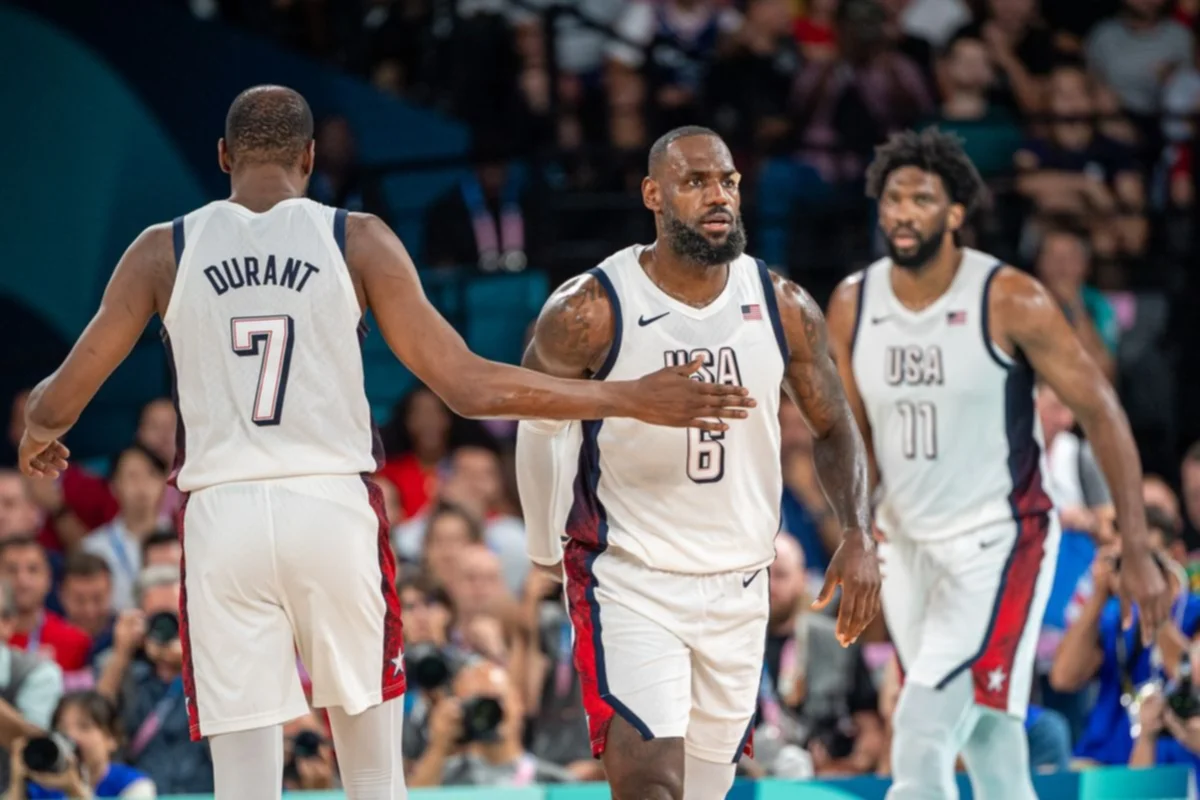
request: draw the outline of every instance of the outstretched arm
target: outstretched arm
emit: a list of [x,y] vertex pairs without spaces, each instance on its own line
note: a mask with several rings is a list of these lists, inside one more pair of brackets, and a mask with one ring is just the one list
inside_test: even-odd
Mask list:
[[171,225],[167,223],[148,228],[129,247],[120,260],[109,282],[98,310],[61,366],[31,391],[26,407],[26,431],[21,445],[20,466],[28,474],[40,477],[52,477],[65,467],[66,450],[56,443],[75,423],[104,382],[132,350],[152,316],[165,306],[170,294],[175,269]]
[[829,603],[834,586],[840,581],[844,589],[838,622],[838,636],[844,645],[854,641],[878,611],[880,576],[869,525],[870,515],[866,450],[831,353],[826,323],[816,302],[796,284],[773,275],[776,296],[790,352],[784,386],[803,414],[814,435],[813,459],[818,478],[843,531],[843,542],[834,555],[817,604]]
[[727,427],[717,419],[743,417],[748,400],[738,387],[719,386],[685,379],[696,368],[664,370],[637,381],[607,383],[565,380],[486,360],[469,351],[463,340],[427,300],[413,264],[400,241],[382,221],[372,215],[352,214],[347,223],[347,259],[362,284],[367,304],[373,311],[383,336],[397,357],[461,416],[554,419],[594,419],[616,416],[634,417],[653,424],[721,430]]
[[845,278],[835,290],[830,300],[827,313],[827,323],[831,354],[841,380],[843,390],[856,422],[866,450],[869,487],[873,491],[879,482],[878,467],[874,456],[872,431],[853,371],[852,362],[852,351],[855,325],[859,311],[858,306],[858,293],[865,273],[859,272]]
[[1072,411],[1085,432],[1107,480],[1117,512],[1117,523],[1122,543],[1121,593],[1126,604],[1135,600],[1140,607],[1143,633],[1148,646],[1159,625],[1167,620],[1171,601],[1165,578],[1150,555],[1142,492],[1142,475],[1139,455],[1126,417],[1113,388],[1088,355],[1052,296],[1039,282],[1016,269],[1004,268],[996,275],[988,301],[993,339],[1023,353],[1036,371]]

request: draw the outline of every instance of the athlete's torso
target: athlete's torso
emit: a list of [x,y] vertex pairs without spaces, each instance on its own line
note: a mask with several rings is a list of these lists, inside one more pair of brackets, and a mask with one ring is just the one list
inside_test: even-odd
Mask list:
[[344,257],[345,213],[299,197],[287,200],[260,214],[226,200],[212,203],[176,220],[174,228],[178,267],[171,298],[163,320],[176,385],[181,435],[177,485],[184,492],[228,482],[323,474],[351,474],[375,470],[373,427],[364,388],[360,329],[362,314]]
[[597,379],[631,380],[671,365],[683,365],[696,356],[704,358],[701,380],[745,386],[758,403],[745,420],[731,420],[729,431],[714,436],[700,431],[653,426],[627,418],[585,422],[574,426],[582,444],[574,505],[568,519],[567,534],[589,546],[615,548],[657,570],[693,574],[709,574],[762,567],[773,561],[782,489],[778,411],[786,345],[767,268],[746,255],[731,263],[728,284],[715,301],[703,309],[692,308],[664,294],[645,273],[637,258],[644,248],[636,246],[618,252],[592,271],[610,296],[615,324],[614,343]]
[[1051,506],[1042,486],[1041,433],[1033,405],[1034,373],[1023,358],[1011,358],[991,341],[987,321],[988,288],[1001,263],[990,255],[964,248],[961,266],[946,293],[919,313],[906,309],[893,295],[889,260],[884,259],[865,269],[860,290],[852,360],[855,379],[869,419],[883,493],[876,523],[888,534],[920,540],[943,538],[1003,519],[1048,511]]

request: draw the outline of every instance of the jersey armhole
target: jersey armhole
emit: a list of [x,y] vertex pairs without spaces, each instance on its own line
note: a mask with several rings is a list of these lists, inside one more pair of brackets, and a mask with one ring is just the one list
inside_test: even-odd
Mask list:
[[1004,264],[1000,260],[990,270],[984,281],[981,296],[981,334],[985,348],[990,356],[996,364],[1006,371],[1014,368],[1019,362],[999,348],[991,338],[989,320],[989,306],[990,290],[994,279]]
[[587,273],[597,280],[608,296],[613,316],[613,338],[608,352],[601,366],[592,377],[593,380],[604,380],[614,367],[620,352],[623,335],[623,321],[620,301],[614,285],[604,269],[598,266],[591,269]]
[[[185,279],[184,260],[187,237],[186,233],[187,215],[182,215],[172,219],[172,234],[173,252],[175,264],[175,273],[170,297],[160,319],[162,328],[161,333],[165,338],[168,325],[178,300],[177,296],[182,292]],[[197,227],[193,218],[193,230]]]
[[850,352],[853,357],[863,317],[866,297],[866,288],[869,271],[869,269],[863,269],[862,276],[857,291],[855,317],[852,329],[852,335],[850,345]]
[[790,351],[778,308],[778,303],[769,268],[762,259],[755,259],[758,269],[763,291],[764,301],[777,343],[785,368],[790,360]]
[[335,210],[333,222],[333,233],[335,242],[344,260],[346,256],[346,225],[348,214],[346,209],[339,208]]

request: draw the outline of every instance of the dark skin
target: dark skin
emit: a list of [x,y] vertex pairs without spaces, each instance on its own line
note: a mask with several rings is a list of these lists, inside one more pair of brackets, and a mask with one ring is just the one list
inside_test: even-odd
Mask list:
[[[390,348],[411,371],[461,416],[551,419],[591,419],[626,415],[654,424],[719,431],[728,428],[722,419],[741,418],[753,403],[743,388],[707,384],[687,379],[701,364],[665,369],[635,381],[608,383],[566,380],[478,358],[426,298],[414,265],[398,238],[382,221],[370,214],[350,214],[346,227],[346,257],[362,309],[371,309]],[[148,228],[130,246],[115,269],[99,309],[60,368],[32,391],[26,409],[27,430],[20,445],[19,464],[27,476],[56,477],[66,466],[69,451],[59,442],[110,374],[126,358],[152,316],[165,313],[175,279],[175,262],[170,222]],[[222,169],[231,174],[231,200],[259,213],[284,200],[303,196],[313,165],[312,141],[291,166],[234,156],[222,139],[217,148]]]
[[[801,410],[814,435],[814,461],[820,482],[844,531],[842,543],[834,555],[815,607],[828,605],[838,584],[844,589],[836,628],[843,646],[855,641],[878,612],[880,569],[869,532],[869,506],[866,453],[831,356],[824,318],[814,300],[796,284],[773,274],[774,288],[790,351],[783,387]],[[704,266],[673,250],[664,231],[664,208],[715,245],[722,245],[733,230],[740,206],[739,176],[723,141],[703,134],[675,140],[642,184],[644,205],[655,213],[657,240],[640,255],[644,271],[666,295],[700,308],[719,297],[729,277],[729,265]],[[611,302],[597,280],[585,274],[567,282],[551,296],[540,316],[522,365],[559,377],[588,377],[596,372],[611,347],[614,330]],[[682,797],[684,745],[683,738],[645,739],[618,714],[610,724],[603,761],[615,800],[656,800]]]
[[[1154,561],[1148,539],[1143,502],[1140,458],[1126,417],[1113,388],[1085,350],[1051,294],[1036,280],[1014,268],[1004,266],[993,280],[988,296],[989,334],[993,343],[1011,357],[1021,354],[1073,412],[1092,445],[1111,490],[1118,517],[1123,557],[1118,587],[1127,626],[1132,602],[1139,606],[1143,638],[1148,647],[1160,625],[1168,619],[1171,597],[1165,577]],[[889,271],[894,294],[904,306],[916,312],[930,305],[949,288],[963,256],[952,237],[965,221],[965,208],[950,198],[940,177],[916,167],[902,167],[889,174],[879,202],[880,227],[902,254],[916,250],[909,233],[914,230],[925,240],[945,225],[941,244],[929,262],[915,270],[894,268]],[[857,298],[861,272],[844,280],[831,298],[828,317],[835,358],[855,417],[866,441],[871,442],[871,430],[850,362],[853,331],[858,312]]]

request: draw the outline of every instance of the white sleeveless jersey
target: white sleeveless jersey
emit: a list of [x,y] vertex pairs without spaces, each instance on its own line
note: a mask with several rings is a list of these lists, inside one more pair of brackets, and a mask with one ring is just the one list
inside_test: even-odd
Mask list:
[[591,272],[607,292],[612,305],[615,328],[612,348],[596,379],[633,380],[667,366],[686,364],[696,356],[705,360],[698,379],[747,387],[758,403],[745,420],[730,420],[730,429],[722,434],[656,426],[625,418],[580,422],[581,446],[572,507],[567,519],[567,535],[592,550],[616,549],[655,569],[686,574],[709,574],[762,568],[774,560],[774,538],[779,528],[782,490],[778,406],[787,348],[767,267],[745,255],[732,262],[726,287],[714,302],[699,310],[667,296],[649,278],[638,261],[642,245],[617,252]]
[[180,490],[191,491],[222,483],[309,475],[352,474],[373,471],[377,466],[374,430],[365,393],[361,351],[362,314],[344,257],[346,213],[299,197],[284,201],[262,214],[225,200],[212,203],[174,221],[177,274],[163,323],[176,386],[180,433],[175,479]]
[[944,538],[1002,520],[1044,513],[1052,507],[1043,487],[1042,436],[1034,405],[1034,372],[1022,358],[1013,359],[991,341],[988,331],[987,289],[1002,264],[994,256],[964,248],[961,264],[948,290],[929,307],[914,313],[897,300],[891,288],[891,262],[885,258],[867,268],[859,287],[859,306],[853,342],[853,373],[869,419],[883,493],[875,521],[885,533],[919,541]]

